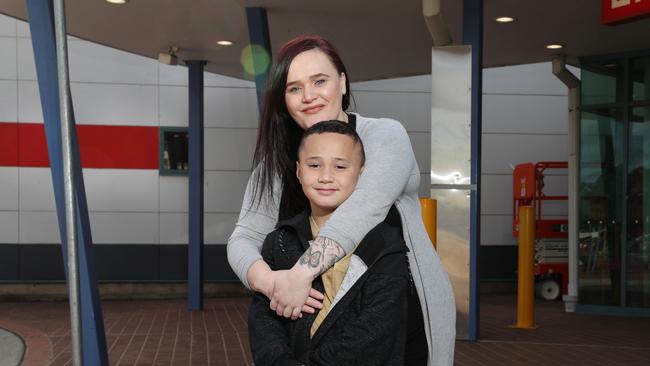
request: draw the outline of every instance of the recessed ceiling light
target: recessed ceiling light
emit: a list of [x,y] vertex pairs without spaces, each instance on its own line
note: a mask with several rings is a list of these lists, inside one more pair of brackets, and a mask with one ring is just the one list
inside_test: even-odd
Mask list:
[[548,49],[553,50],[562,49],[563,47],[563,45],[559,44],[550,44],[545,47]]
[[217,44],[223,46],[230,46],[234,43],[232,41],[224,40],[220,40],[222,41],[218,41]]
[[104,0],[107,2],[113,4],[125,4],[130,0]]
[[495,18],[495,21],[499,23],[510,23],[515,21],[515,18],[506,16],[502,16],[504,17],[499,17]]

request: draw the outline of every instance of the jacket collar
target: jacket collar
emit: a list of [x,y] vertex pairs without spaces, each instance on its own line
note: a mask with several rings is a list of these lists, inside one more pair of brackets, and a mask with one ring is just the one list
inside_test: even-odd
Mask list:
[[311,230],[311,226],[309,222],[309,217],[311,212],[309,207],[299,214],[287,219],[279,221],[276,226],[277,229],[284,227],[289,227],[293,229],[296,233],[300,242],[305,250],[308,246],[308,241],[312,240],[313,238]]

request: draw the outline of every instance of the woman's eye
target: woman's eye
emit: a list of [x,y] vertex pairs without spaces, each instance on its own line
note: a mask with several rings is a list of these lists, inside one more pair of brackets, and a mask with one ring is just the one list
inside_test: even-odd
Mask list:
[[310,168],[318,168],[319,166],[320,165],[315,163],[311,163],[306,165]]
[[315,81],[315,85],[320,85],[324,84],[327,80],[325,79],[319,79]]
[[287,93],[293,94],[297,93],[300,89],[301,88],[295,87],[291,87],[287,89]]

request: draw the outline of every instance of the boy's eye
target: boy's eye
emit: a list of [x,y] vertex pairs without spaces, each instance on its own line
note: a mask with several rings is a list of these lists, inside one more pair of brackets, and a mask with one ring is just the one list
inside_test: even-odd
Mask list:
[[343,170],[347,169],[347,166],[339,165],[338,166],[337,164],[336,169]]
[[319,166],[319,164],[315,163],[309,163],[306,165],[310,168],[318,168]]

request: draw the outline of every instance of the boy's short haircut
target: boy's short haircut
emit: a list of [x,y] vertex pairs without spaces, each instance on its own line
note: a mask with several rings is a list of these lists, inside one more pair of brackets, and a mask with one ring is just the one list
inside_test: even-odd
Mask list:
[[335,133],[345,135],[351,137],[356,144],[359,144],[361,153],[361,166],[364,166],[365,162],[365,155],[364,146],[359,135],[357,133],[348,123],[337,120],[330,120],[319,122],[304,130],[303,134],[301,138],[298,151],[302,150],[303,142],[308,136],[316,134],[329,133]]

